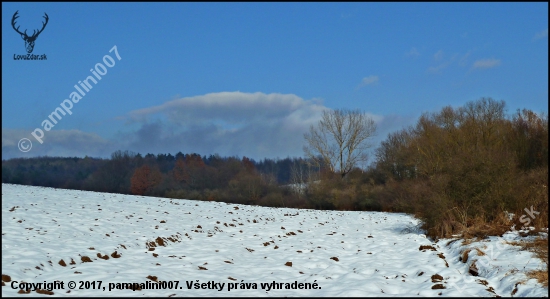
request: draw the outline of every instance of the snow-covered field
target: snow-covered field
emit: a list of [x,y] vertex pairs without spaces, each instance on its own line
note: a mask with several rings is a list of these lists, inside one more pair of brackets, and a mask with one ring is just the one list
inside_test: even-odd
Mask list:
[[[465,245],[461,241],[443,240],[433,243],[418,230],[419,221],[409,215],[377,212],[353,212],[280,209],[252,206],[100,193],[2,184],[2,296],[27,296],[18,287],[24,283],[35,283],[29,295],[38,295],[57,281],[53,296],[439,296],[548,296],[548,290],[532,279],[528,280],[524,273],[542,267],[541,261],[528,252],[521,251],[497,238]],[[141,283],[141,290],[121,289],[122,283]],[[465,264],[459,259],[466,248],[472,249]],[[505,240],[519,239],[516,233],[504,235]],[[479,277],[469,273],[475,261]]]

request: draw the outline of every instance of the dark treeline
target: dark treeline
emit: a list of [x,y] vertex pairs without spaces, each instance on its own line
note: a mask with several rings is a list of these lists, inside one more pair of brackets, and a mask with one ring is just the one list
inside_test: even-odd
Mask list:
[[[297,203],[290,191],[280,187],[291,183],[291,170],[295,168],[310,168],[307,161],[301,158],[267,159],[257,162],[246,157],[222,157],[218,155],[202,156],[195,154],[184,154],[180,152],[175,155],[169,154],[148,154],[144,156],[138,153],[120,150],[113,153],[110,159],[90,158],[39,157],[33,158],[18,158],[2,161],[2,182],[6,183],[114,193],[221,201],[248,204],[252,203],[273,206],[281,206],[290,205],[298,207],[306,207],[305,202]],[[288,203],[285,203],[285,195]]]
[[446,107],[439,112],[423,114],[414,125],[390,134],[377,150],[375,162],[366,170],[355,168],[343,178],[323,167],[300,158],[254,161],[247,158],[208,156],[178,153],[142,156],[128,151],[116,151],[110,159],[41,157],[28,159],[12,159],[2,162],[2,183],[9,183],[128,194],[132,194],[282,207],[348,210],[390,211],[412,213],[424,221],[424,227],[431,237],[448,237],[453,234],[480,236],[500,234],[511,227],[505,212],[514,213],[516,228],[524,226],[548,227],[548,117],[524,109],[507,116],[504,102],[490,99],[480,99],[458,108]]

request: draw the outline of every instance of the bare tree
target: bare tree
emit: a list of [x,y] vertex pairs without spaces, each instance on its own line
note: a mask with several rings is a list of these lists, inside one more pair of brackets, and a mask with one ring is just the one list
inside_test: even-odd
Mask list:
[[308,181],[309,176],[305,168],[303,160],[294,160],[290,167],[290,178],[291,188],[294,193],[298,195],[299,198],[304,194]]
[[307,157],[319,164],[327,165],[332,172],[339,172],[342,178],[354,168],[359,163],[367,160],[366,150],[372,145],[367,142],[369,138],[373,136],[376,130],[376,126],[372,118],[358,110],[354,110],[338,109],[339,110],[324,111],[321,119],[316,127],[311,126],[309,132],[303,135],[309,145],[304,146],[304,151]]

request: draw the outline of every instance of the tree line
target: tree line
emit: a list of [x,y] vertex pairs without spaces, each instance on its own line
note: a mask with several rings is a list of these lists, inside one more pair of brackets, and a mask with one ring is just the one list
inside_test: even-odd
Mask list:
[[[375,166],[371,170],[371,188],[368,195],[383,209],[414,213],[425,221],[424,225],[431,236],[448,237],[460,233],[480,237],[502,233],[511,228],[507,213],[514,213],[515,229],[532,225],[539,228],[548,228],[548,115],[539,115],[527,109],[519,110],[507,116],[505,102],[484,98],[458,108],[446,107],[435,113],[424,113],[414,125],[390,134],[377,150]],[[528,218],[526,210],[536,212]]]
[[2,182],[7,183],[91,191],[126,194],[220,201],[248,204],[259,204],[273,206],[307,206],[304,202],[300,204],[294,201],[292,192],[281,186],[292,184],[291,169],[305,167],[309,162],[302,158],[266,159],[255,161],[246,157],[222,157],[218,155],[202,156],[196,153],[186,154],[179,152],[175,155],[169,154],[148,154],[144,156],[135,152],[117,150],[107,159],[84,157],[51,157],[17,158],[2,161]]
[[[366,151],[369,147],[368,140],[376,130],[373,120],[357,110],[342,110],[324,111],[322,120],[304,135],[307,144],[304,150],[306,158],[267,159],[255,161],[246,157],[222,157],[218,155],[203,156],[193,153],[146,155],[125,151],[115,151],[110,159],[41,157],[28,159],[20,158],[2,161],[2,183],[10,183],[116,193],[260,205],[265,206],[321,209],[387,211],[412,213],[423,220],[423,226],[431,237],[448,237],[458,233],[474,236],[494,235],[509,230],[510,223],[505,212],[516,214],[513,221],[518,229],[523,226],[548,227],[548,117],[526,109],[507,115],[505,102],[484,98],[457,108],[446,107],[437,112],[425,112],[414,125],[389,134],[375,151],[373,163],[364,170],[357,165],[366,160]],[[533,211],[529,218],[525,218],[526,210]]]

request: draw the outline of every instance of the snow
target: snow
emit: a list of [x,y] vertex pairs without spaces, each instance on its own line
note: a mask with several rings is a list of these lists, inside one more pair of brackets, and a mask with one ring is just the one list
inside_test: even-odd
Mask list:
[[[12,278],[2,288],[2,296],[27,296],[13,289],[21,283],[42,283],[63,282],[63,289],[52,289],[54,296],[368,296],[510,296],[515,291],[514,296],[548,296],[548,289],[525,276],[525,272],[542,267],[542,262],[531,254],[508,244],[503,240],[519,239],[517,233],[511,232],[502,238],[493,238],[465,245],[461,241],[443,240],[432,242],[419,230],[420,221],[409,215],[396,213],[326,211],[260,207],[212,202],[181,200],[2,184],[2,274]],[[171,282],[172,289],[108,289],[119,283],[143,283],[148,287],[171,286],[157,283],[152,280]],[[487,254],[480,257],[473,248],[467,263],[458,260],[465,249],[479,247]],[[480,276],[471,276],[467,271],[475,260]],[[77,283],[77,289],[67,287],[72,280]],[[420,250],[420,246],[432,246],[433,249]],[[30,295],[44,296],[32,289]],[[440,284],[442,289],[431,289]]]

